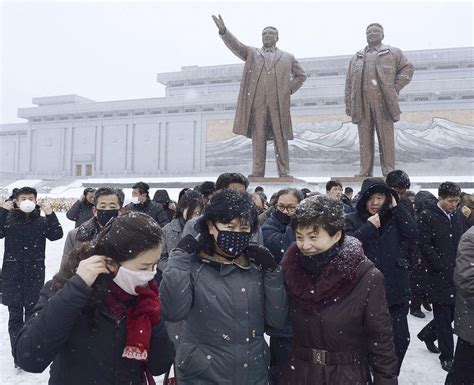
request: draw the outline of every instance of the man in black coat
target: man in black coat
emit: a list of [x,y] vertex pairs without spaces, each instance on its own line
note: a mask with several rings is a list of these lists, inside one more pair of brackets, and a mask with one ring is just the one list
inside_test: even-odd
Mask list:
[[[422,280],[422,274],[424,269],[423,265],[419,263],[417,243],[412,242],[406,242],[403,246],[406,250],[411,267],[410,274],[409,272],[411,294],[410,309],[410,314],[419,318],[425,318],[425,314],[421,310],[421,305],[425,298],[425,289]],[[399,198],[398,204],[404,207],[414,220],[415,218],[415,212],[413,202],[406,197],[407,190],[411,187],[411,182],[408,175],[402,170],[395,170],[388,173],[386,177],[386,182],[389,187],[395,190]]]
[[91,188],[85,188],[83,194],[80,199],[76,201],[66,214],[67,218],[75,222],[75,228],[79,227],[80,225],[88,220],[93,217],[93,212],[92,210],[94,201],[94,197],[95,189]]
[[[24,187],[19,189],[14,200],[6,202],[0,208],[0,238],[5,238],[5,249],[2,270],[2,303],[8,307],[9,315],[9,322],[8,327],[12,346],[17,335],[24,323],[31,314],[44,284],[45,274],[45,254],[46,238],[52,241],[62,238],[63,230],[55,214],[47,203],[37,204],[37,191],[30,187]],[[40,215],[40,211],[44,211],[45,217]]]
[[429,204],[418,217],[419,237],[419,250],[427,266],[427,287],[429,298],[433,305],[433,311],[434,319],[419,332],[418,338],[426,342],[430,342],[438,338],[441,365],[444,370],[449,371],[452,366],[454,350],[453,332],[451,325],[454,318],[455,288],[453,277],[457,249],[460,238],[466,229],[466,223],[460,211],[456,209],[460,199],[461,188],[456,184],[451,182],[443,182],[438,189],[438,202]]
[[149,185],[143,182],[138,182],[132,186],[132,203],[129,204],[124,208],[129,211],[138,211],[147,214],[153,218],[162,228],[169,223],[168,217],[162,205],[151,200],[149,196]]
[[410,340],[407,319],[410,295],[408,271],[409,266],[408,257],[404,244],[417,241],[417,234],[416,223],[404,207],[398,204],[398,195],[381,178],[367,178],[362,185],[360,196],[356,206],[357,211],[346,216],[346,234],[356,237],[361,241],[365,254],[384,275],[386,295],[392,322],[395,349],[398,357],[398,369],[399,371]]

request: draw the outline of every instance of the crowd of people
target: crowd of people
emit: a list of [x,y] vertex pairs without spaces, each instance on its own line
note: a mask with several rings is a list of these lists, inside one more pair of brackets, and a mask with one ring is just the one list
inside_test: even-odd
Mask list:
[[[53,279],[45,283],[45,243],[63,238],[63,230],[54,212],[62,205],[51,207],[52,200],[40,201],[34,188],[20,187],[0,206],[0,237],[6,239],[2,271],[2,303],[9,307],[8,329],[15,366],[30,372],[43,372],[51,363],[49,384],[155,384],[154,376],[168,373],[174,364],[178,385],[216,384],[225,385],[396,384],[412,334],[425,343],[428,352],[439,354],[440,366],[447,372],[446,385],[474,385],[474,269],[474,195],[463,193],[458,185],[449,181],[439,185],[437,197],[427,191],[411,192],[409,175],[398,169],[380,178],[366,177],[358,194],[334,180],[327,182],[325,194],[306,189],[284,188],[268,198],[261,186],[250,194],[248,178],[238,173],[224,173],[213,181],[182,190],[174,203],[165,190],[158,190],[151,199],[149,186],[141,181],[132,186],[132,202],[124,207],[124,192],[107,186],[85,189],[83,195],[69,206],[66,217],[75,222],[75,228],[67,233],[61,262]],[[433,312],[433,320],[421,330],[409,330],[407,316],[426,317],[422,309]],[[455,348],[452,324],[458,341]],[[270,335],[270,347],[263,335]]]

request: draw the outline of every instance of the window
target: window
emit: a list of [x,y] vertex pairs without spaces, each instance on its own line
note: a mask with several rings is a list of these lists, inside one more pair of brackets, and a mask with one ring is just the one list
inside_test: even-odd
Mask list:
[[92,164],[86,164],[86,176],[91,176],[92,174]]
[[75,167],[75,176],[82,176],[82,164],[76,164]]

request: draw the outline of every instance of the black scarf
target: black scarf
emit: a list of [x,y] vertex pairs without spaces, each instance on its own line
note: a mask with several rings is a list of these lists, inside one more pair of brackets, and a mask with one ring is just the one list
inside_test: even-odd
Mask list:
[[318,254],[307,256],[303,255],[302,252],[298,253],[300,263],[303,269],[310,274],[313,280],[317,279],[321,273],[324,269],[340,251],[340,248],[338,242],[330,248],[324,252]]

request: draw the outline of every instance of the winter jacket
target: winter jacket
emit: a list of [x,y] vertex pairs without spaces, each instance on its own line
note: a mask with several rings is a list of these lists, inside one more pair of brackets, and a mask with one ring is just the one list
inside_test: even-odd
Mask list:
[[93,217],[93,210],[92,212],[93,205],[86,200],[77,200],[73,205],[66,214],[67,218],[75,222],[75,228],[79,227],[80,225],[88,220]]
[[453,278],[457,249],[459,241],[465,229],[465,221],[463,215],[457,209],[453,214],[450,221],[446,215],[436,204],[433,203],[425,208],[418,218],[419,238],[419,250],[422,257],[426,263],[427,271],[427,290],[430,301],[435,303],[448,304],[454,304],[455,300],[455,289]]
[[61,260],[61,267],[66,263],[72,251],[80,246],[80,245],[90,241],[95,238],[101,229],[95,216],[90,219],[77,228],[73,229],[68,232],[64,246],[62,259]]
[[285,322],[288,311],[287,297],[283,282],[283,275],[280,268],[273,272],[262,271],[253,263],[241,267],[234,264],[226,264],[217,262],[208,257],[187,254],[175,248],[170,255],[160,288],[162,313],[166,320],[173,321],[185,320],[183,333],[176,357],[178,385],[268,385],[268,368],[270,361],[270,352],[263,335],[265,323],[280,328]]
[[[282,263],[284,271],[285,282],[290,300],[290,316],[293,325],[294,341],[291,361],[285,366],[283,378],[278,385],[338,385],[373,384],[380,385],[397,384],[397,358],[393,343],[392,322],[387,305],[382,274],[364,255],[359,241],[351,237],[346,237],[339,254],[334,258],[340,258],[331,267],[331,261],[316,280],[302,268],[298,249],[294,243],[286,253]],[[348,271],[343,276],[338,272],[347,267]],[[308,293],[312,293],[315,297],[308,301]],[[346,277],[346,284],[340,283],[342,277]],[[373,377],[373,383],[369,372]]]
[[454,323],[454,331],[460,338],[474,345],[474,331],[473,327],[474,315],[474,227],[471,227],[468,231],[464,233],[460,240],[458,248],[458,253],[456,259],[456,264],[453,278],[457,290],[456,299]]
[[145,202],[137,204],[131,203],[124,207],[127,211],[138,211],[147,214],[153,218],[163,228],[168,222],[168,217],[162,205],[151,200],[148,197]]
[[[276,215],[276,208],[270,215],[262,226],[262,230],[264,245],[273,255],[277,263],[280,263],[284,254],[289,247],[295,240],[295,235],[293,230],[289,224],[287,225],[281,222]],[[293,334],[290,319],[288,319],[283,329],[275,329],[271,327],[267,327],[266,332],[269,335],[273,337],[280,337],[291,338]]]
[[44,217],[40,215],[40,211],[38,207],[32,213],[26,214],[18,209],[7,210],[0,207],[0,238],[5,238],[5,250],[3,258],[2,279],[3,304],[9,306],[30,306],[37,302],[40,291],[44,284],[45,274],[45,255],[46,239],[53,241],[62,238],[63,230],[54,212]]
[[415,221],[405,209],[399,204],[395,207],[381,213],[381,227],[377,229],[368,219],[370,215],[366,208],[367,201],[374,191],[383,191],[391,200],[391,190],[380,178],[367,178],[362,184],[360,197],[356,206],[357,212],[346,215],[346,234],[355,237],[361,241],[365,254],[383,274],[388,305],[407,303],[410,297],[409,279],[408,272],[409,264],[408,260],[409,256],[405,245],[410,242],[414,243],[417,239],[417,230]]
[[270,251],[274,257],[277,263],[280,263],[284,254],[288,248],[295,240],[295,235],[293,230],[289,224],[285,224],[280,221],[274,211],[265,222],[262,227],[262,231],[264,244]]
[[[376,67],[377,83],[379,87],[383,104],[382,110],[387,111],[394,122],[399,121],[401,112],[398,101],[398,95],[401,89],[403,88],[410,82],[414,72],[414,66],[407,59],[400,49],[382,44],[377,55]],[[353,123],[358,124],[361,120],[364,103],[363,102],[362,89],[363,75],[366,47],[356,53],[351,60],[347,74],[345,89],[345,99],[346,109],[350,114]]]
[[[96,326],[97,332],[91,331],[91,320],[84,310],[92,292],[82,279],[76,275],[68,280],[58,292],[51,291],[51,280],[46,284],[41,293],[41,297],[34,310],[35,315],[28,320],[15,342],[14,351],[15,363],[28,372],[41,373],[51,364],[49,385],[144,385],[144,369],[143,362],[122,357],[126,339],[126,316],[116,322],[105,305],[100,308]],[[174,347],[167,334],[163,320],[152,329],[147,368],[154,375],[160,375],[167,371],[174,359]]]

